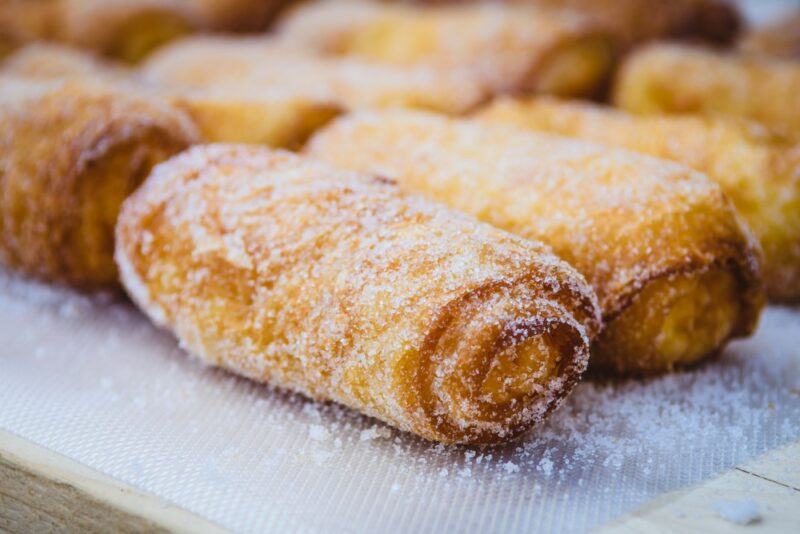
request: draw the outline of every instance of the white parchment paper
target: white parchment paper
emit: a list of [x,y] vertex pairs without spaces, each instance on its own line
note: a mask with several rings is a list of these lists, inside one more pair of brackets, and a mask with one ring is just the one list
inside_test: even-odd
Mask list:
[[608,383],[584,382],[548,423],[512,446],[490,449],[436,446],[335,405],[322,405],[205,367],[182,352],[168,334],[155,330],[131,305],[119,298],[89,297],[0,274],[0,427],[169,501],[235,531],[357,532],[380,531],[580,532],[603,523],[663,493],[699,481],[800,436],[800,310],[769,308],[754,339],[732,345],[719,359],[694,370],[655,380]]

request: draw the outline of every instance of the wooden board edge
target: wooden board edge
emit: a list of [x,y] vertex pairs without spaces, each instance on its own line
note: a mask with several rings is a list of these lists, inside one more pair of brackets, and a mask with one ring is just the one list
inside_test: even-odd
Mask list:
[[[740,530],[753,533],[785,533],[800,525],[800,487],[796,486],[794,475],[800,474],[800,440],[771,451],[741,466],[729,470],[698,485],[668,493],[653,500],[631,513],[616,519],[600,527],[595,531],[604,534],[655,534],[676,532],[693,533],[735,532]],[[715,504],[725,500],[740,502],[746,500],[756,501],[761,518],[750,525],[740,525],[720,517],[715,510]]]
[[50,450],[0,428],[0,531],[19,532],[43,531],[90,532],[110,531],[119,532],[186,532],[215,534],[227,531],[198,516]]

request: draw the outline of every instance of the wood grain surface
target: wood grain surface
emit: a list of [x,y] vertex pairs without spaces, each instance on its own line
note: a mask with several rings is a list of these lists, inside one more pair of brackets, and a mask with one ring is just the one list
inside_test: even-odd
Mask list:
[[217,533],[226,531],[199,517],[42,447],[0,429],[0,532],[132,532],[174,532]]
[[[699,485],[667,494],[652,501],[633,513],[622,517],[599,529],[602,534],[619,534],[624,533],[651,534],[679,532],[689,534],[703,534],[719,532],[778,533],[800,533],[800,442],[796,442],[766,454],[742,466],[735,468]],[[760,518],[748,525],[740,525],[718,516],[714,506],[721,501],[741,501],[754,500],[758,505]]]

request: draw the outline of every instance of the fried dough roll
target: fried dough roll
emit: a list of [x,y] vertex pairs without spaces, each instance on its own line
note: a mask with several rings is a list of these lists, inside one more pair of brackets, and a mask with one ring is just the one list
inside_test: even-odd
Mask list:
[[269,20],[287,0],[60,0],[59,37],[68,43],[93,49],[102,54],[112,56],[128,62],[138,62],[157,47],[171,40],[195,31],[246,31],[263,30]]
[[714,113],[738,116],[758,121],[784,134],[796,137],[800,131],[800,62],[770,58],[719,53],[696,47],[663,44],[648,47],[633,55],[623,66],[616,82],[615,101],[619,106],[633,112]]
[[739,43],[739,49],[744,52],[796,59],[800,59],[800,9],[782,17],[774,22],[747,31]]
[[[240,142],[292,148],[299,147],[313,132],[339,113],[342,109],[332,98],[310,92],[272,91],[268,88],[256,87],[234,89],[161,87],[156,83],[132,88],[138,93],[153,93],[166,99],[189,114],[199,129],[203,140],[214,142]],[[105,79],[137,85],[137,73],[88,53],[58,45],[35,44],[22,48],[10,56],[3,65],[2,71],[25,77],[46,79],[68,77],[84,77]]]
[[486,99],[486,93],[476,80],[458,73],[439,72],[432,68],[393,66],[347,58],[326,58],[310,54],[293,45],[268,39],[207,37],[198,37],[180,41],[154,53],[141,67],[142,77],[154,83],[182,88],[189,87],[237,92],[259,90],[311,96],[330,100],[345,108],[401,106],[420,108],[449,113],[459,113],[470,109]]
[[113,232],[120,204],[145,178],[153,165],[182,150],[197,139],[193,126],[186,116],[167,105],[111,88],[75,82],[39,82],[3,76],[0,82],[0,164],[0,261],[6,265],[42,279],[93,289],[113,286],[118,282],[113,257]]
[[357,56],[370,60],[400,65],[424,65],[435,68],[464,70],[482,82],[491,93],[529,91],[581,96],[596,94],[606,80],[612,66],[615,46],[611,38],[594,22],[575,13],[506,5],[403,6],[374,3],[362,0],[338,1],[324,0],[303,5],[293,10],[279,26],[279,33],[291,41],[307,44],[328,53]]
[[501,125],[443,118],[435,115],[399,110],[356,114],[339,119],[315,135],[307,146],[308,152],[340,166],[396,178],[407,190],[418,191],[495,225],[528,238],[540,239],[585,275],[598,294],[606,326],[593,347],[592,368],[618,374],[652,374],[691,364],[718,350],[728,339],[749,334],[754,328],[763,300],[760,284],[758,244],[750,235],[717,185],[686,167],[632,152]]
[[171,329],[189,351],[207,362],[250,378],[294,390],[319,400],[334,400],[426,438],[447,443],[492,443],[506,441],[541,421],[570,390],[587,363],[589,339],[599,324],[596,300],[583,277],[540,245],[517,237],[402,192],[388,180],[334,169],[286,152],[239,145],[208,145],[194,148],[156,168],[141,189],[125,202],[117,229],[117,259],[124,284],[136,302],[154,321]]
[[630,149],[679,162],[706,174],[719,184],[759,239],[765,253],[764,278],[770,299],[778,301],[795,301],[800,299],[800,144],[771,133],[756,123],[723,117],[675,116],[656,115],[638,116],[595,105],[561,101],[548,98],[498,101],[478,114],[481,119],[512,124],[527,128],[581,138]]

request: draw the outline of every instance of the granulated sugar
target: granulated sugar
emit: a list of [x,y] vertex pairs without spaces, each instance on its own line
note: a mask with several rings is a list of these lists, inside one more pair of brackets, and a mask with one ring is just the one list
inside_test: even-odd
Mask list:
[[128,303],[115,296],[87,297],[0,274],[0,427],[201,515],[229,529],[250,532],[278,529],[302,531],[404,530],[430,532],[464,529],[510,532],[582,532],[629,511],[662,493],[699,482],[800,436],[800,312],[789,308],[769,307],[755,338],[732,345],[719,359],[693,370],[651,380],[614,382],[583,381],[551,419],[515,443],[497,448],[447,447],[426,442],[335,404],[320,404],[207,367],[188,357],[170,336],[154,328]]
[[715,501],[712,505],[718,516],[726,520],[739,525],[747,525],[759,521],[761,517],[758,504],[755,500],[749,499],[740,501],[726,500]]

